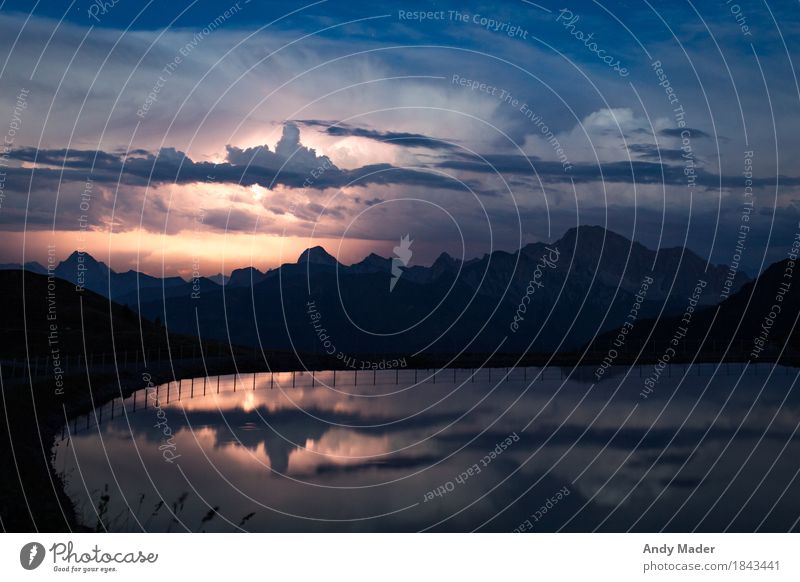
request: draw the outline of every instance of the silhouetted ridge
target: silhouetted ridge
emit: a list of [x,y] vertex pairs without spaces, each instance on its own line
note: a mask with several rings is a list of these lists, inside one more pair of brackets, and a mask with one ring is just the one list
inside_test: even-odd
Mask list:
[[321,246],[315,246],[304,251],[297,260],[297,264],[303,264],[308,263],[320,265],[334,266],[338,265],[336,259],[331,255]]
[[[724,284],[728,269],[721,267],[706,268],[706,262],[689,250],[656,252],[602,228],[589,226],[572,229],[554,243],[532,243],[516,252],[498,251],[463,263],[444,252],[429,266],[402,266],[392,286],[392,259],[373,254],[350,266],[340,265],[322,246],[305,250],[296,263],[285,264],[259,281],[238,288],[230,283],[223,297],[221,290],[207,292],[191,303],[176,298],[158,299],[141,307],[150,318],[165,312],[170,328],[189,333],[196,328],[195,313],[199,314],[202,333],[213,339],[225,341],[229,331],[233,342],[277,350],[292,349],[314,353],[324,351],[308,315],[308,303],[312,301],[332,346],[342,353],[408,353],[425,348],[429,353],[455,351],[464,347],[470,352],[491,352],[502,342],[504,351],[570,351],[623,323],[645,278],[654,280],[641,306],[640,318],[677,314],[700,276],[708,278],[708,288],[698,304],[713,304]],[[522,314],[517,312],[534,279],[541,283]],[[739,273],[734,284],[735,289],[748,279]],[[517,314],[521,316],[515,331],[509,326]]]
[[[295,350],[314,353],[324,349],[308,317],[308,302],[313,302],[332,345],[342,353],[408,353],[423,349],[430,353],[451,351],[492,352],[502,343],[504,351],[572,351],[599,335],[621,326],[629,312],[644,281],[651,281],[641,303],[639,318],[680,315],[699,278],[708,281],[697,307],[716,304],[729,272],[726,266],[710,266],[689,249],[667,249],[657,252],[597,226],[583,226],[570,229],[557,242],[528,244],[516,252],[499,251],[463,262],[444,252],[430,266],[393,264],[393,260],[373,253],[353,265],[343,266],[320,245],[304,250],[296,261],[264,273],[253,266],[234,270],[224,289],[209,278],[186,282],[176,277],[161,279],[132,271],[118,274],[86,255],[82,257],[87,288],[110,296],[113,300],[137,310],[152,321],[160,317],[170,330],[196,335],[198,327],[203,338],[275,350]],[[64,278],[75,281],[77,253],[58,266]],[[748,280],[742,272],[735,275],[734,291]]]
[[[771,265],[756,279],[747,283],[718,305],[707,306],[693,313],[688,323],[682,318],[689,302],[685,300],[679,308],[680,314],[658,320],[648,319],[639,322],[627,334],[625,346],[615,346],[622,359],[631,359],[641,350],[659,355],[669,347],[678,330],[685,329],[686,333],[675,347],[674,359],[685,360],[697,357],[703,360],[729,359],[758,361],[767,358],[776,358],[782,349],[784,357],[796,357],[800,348],[800,332],[797,328],[797,320],[800,313],[800,283],[786,278],[788,259]],[[598,337],[591,343],[590,350],[598,352],[606,351],[619,333],[615,330]],[[780,311],[775,318],[768,317],[774,304],[780,304]]]

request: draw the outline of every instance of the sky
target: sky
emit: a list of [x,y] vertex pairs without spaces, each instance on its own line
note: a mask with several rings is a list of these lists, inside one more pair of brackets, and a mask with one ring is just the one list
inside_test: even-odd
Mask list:
[[685,245],[711,262],[728,264],[741,257],[741,268],[752,276],[786,255],[799,228],[800,86],[795,68],[800,47],[800,13],[795,2],[675,1],[446,3],[440,2],[280,2],[79,0],[56,2],[5,1],[0,4],[0,203],[0,262],[46,261],[49,252],[62,260],[75,250],[87,251],[120,272],[132,268],[154,274],[213,274],[251,265],[263,270],[296,260],[304,248],[321,245],[347,265],[373,252],[389,257],[403,235],[413,239],[411,264],[430,264],[442,251],[465,260],[497,249],[511,251],[531,242],[556,242],[568,228],[587,223],[603,226],[655,249]]

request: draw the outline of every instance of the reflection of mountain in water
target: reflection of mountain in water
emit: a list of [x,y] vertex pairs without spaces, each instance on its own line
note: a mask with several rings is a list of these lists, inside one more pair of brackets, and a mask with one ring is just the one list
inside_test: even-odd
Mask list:
[[[791,390],[794,377],[781,368],[730,366],[722,374],[710,364],[698,369],[678,365],[645,402],[638,396],[643,380],[636,369],[619,386],[613,380],[593,385],[555,378],[530,384],[519,374],[498,383],[467,383],[455,394],[456,384],[441,382],[379,398],[363,398],[376,390],[392,388],[394,373],[379,374],[377,386],[359,386],[360,395],[336,393],[301,376],[306,384],[284,390],[256,389],[174,400],[164,406],[181,454],[180,465],[202,496],[197,502],[198,522],[212,502],[236,520],[255,510],[260,515],[248,525],[259,531],[332,530],[411,531],[430,526],[439,531],[510,531],[558,490],[568,486],[571,495],[536,525],[538,531],[586,531],[667,530],[748,531],[767,515],[763,530],[787,530],[800,511],[793,459],[800,450],[800,438],[796,432],[800,395]],[[172,465],[161,460],[159,432],[153,429],[154,410],[139,409],[106,422],[102,436],[91,430],[73,437],[71,448],[59,447],[57,465],[66,472],[78,461],[84,480],[69,492],[78,498],[118,477],[129,498],[134,500],[151,477],[158,492],[174,499],[186,486]],[[422,502],[425,493],[451,480],[482,459],[513,431],[520,440],[447,495],[428,503]],[[354,522],[336,522],[371,515],[386,517]],[[253,500],[284,513],[266,511]],[[430,409],[419,401],[441,402]],[[320,519],[296,519],[296,514]]]
[[[226,410],[222,413],[212,406],[206,410],[185,409],[179,417],[176,413],[174,419],[185,418],[179,427],[175,427],[176,434],[209,428],[214,436],[214,446],[219,449],[232,444],[256,451],[262,444],[270,461],[270,467],[277,473],[283,475],[289,474],[289,459],[292,453],[304,449],[308,444],[321,441],[332,432],[346,433],[347,438],[355,443],[360,439],[377,439],[419,429],[430,429],[444,426],[454,421],[459,415],[434,413],[407,419],[400,423],[392,423],[377,427],[369,426],[377,421],[388,422],[389,418],[379,419],[367,414],[339,412],[321,409],[307,409],[303,411],[290,407],[275,410],[268,406],[259,406],[248,411],[236,406]],[[435,459],[426,452],[420,456],[398,455],[382,456],[386,451],[380,451],[381,458],[364,458],[356,461],[336,462],[336,458],[327,458],[320,453],[313,464],[315,472],[343,470],[351,471],[366,468],[407,468],[431,463]],[[146,440],[156,443],[162,437],[158,431],[144,430],[140,433]],[[149,422],[146,410],[140,409],[141,418],[145,423]],[[176,412],[180,410],[178,403]]]

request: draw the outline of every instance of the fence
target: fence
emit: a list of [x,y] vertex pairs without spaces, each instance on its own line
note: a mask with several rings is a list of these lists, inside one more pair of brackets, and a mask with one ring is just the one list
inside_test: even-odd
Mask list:
[[[75,417],[62,428],[62,438],[82,433],[123,415],[136,413],[188,399],[198,398],[213,394],[293,388],[297,387],[310,388],[375,385],[405,385],[476,383],[531,383],[548,381],[555,382],[569,379],[587,382],[593,381],[591,369],[554,367],[420,369],[311,371],[232,374],[179,380],[139,390],[126,398],[117,397],[92,411]],[[797,374],[799,370],[767,363],[752,364],[734,363],[717,364],[669,364],[662,373],[666,377],[723,375],[727,376],[780,374],[785,375]],[[633,369],[621,367],[616,371],[622,373],[629,371],[633,377],[642,377],[648,373],[650,366],[637,366]]]

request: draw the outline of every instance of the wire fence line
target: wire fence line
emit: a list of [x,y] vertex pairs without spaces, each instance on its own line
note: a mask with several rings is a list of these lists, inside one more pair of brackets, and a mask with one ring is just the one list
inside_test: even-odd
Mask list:
[[[182,365],[204,361],[218,363],[225,360],[235,367],[237,362],[244,362],[250,370],[260,362],[262,371],[270,369],[269,359],[273,352],[264,353],[258,348],[229,347],[222,344],[198,345],[194,344],[145,350],[124,350],[84,354],[79,352],[57,356],[37,355],[32,357],[0,358],[0,372],[6,380],[26,378],[41,379],[59,374],[65,377],[89,372],[99,373],[139,369],[146,367],[164,368],[168,365]],[[684,363],[697,357],[702,363],[751,362],[747,342],[740,340],[726,343],[720,342],[707,343],[684,341],[676,347],[669,342],[650,342],[646,345],[629,346],[615,354],[613,365],[650,365],[669,349],[674,349],[671,363]],[[520,361],[520,366],[549,362],[554,366],[592,366],[607,359],[611,350],[593,350],[551,354],[497,354],[485,367],[513,367],[515,361]],[[473,368],[481,367],[482,355],[471,355],[467,365],[464,357],[454,359],[446,354],[426,354],[415,359],[408,357],[408,368],[428,368],[434,360],[442,361],[441,367],[452,368],[459,366]],[[790,366],[800,365],[800,350],[788,348],[782,353],[775,347],[762,352],[754,364],[778,362]],[[332,370],[339,363],[314,353],[296,355],[298,369],[306,359],[310,368],[327,363]],[[376,362],[387,358],[374,354],[362,356],[361,362]],[[282,358],[296,358],[293,354],[281,353]]]
[[[563,381],[569,378],[575,381],[590,382],[589,374],[576,373],[574,369],[557,366],[549,367],[418,369],[372,370],[351,370],[260,372],[206,376],[169,381],[136,391],[125,397],[116,397],[91,411],[75,416],[62,429],[62,438],[82,433],[120,416],[210,395],[276,389],[376,385],[391,385],[485,383]],[[747,364],[726,362],[721,364],[670,364],[664,370],[665,377],[682,377],[686,375],[699,377],[720,376],[739,376],[743,373],[750,376],[787,375],[798,373],[793,368],[770,363]],[[637,366],[633,369],[620,367],[620,372],[629,371],[633,377],[642,378],[647,372],[648,366]]]

